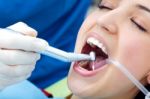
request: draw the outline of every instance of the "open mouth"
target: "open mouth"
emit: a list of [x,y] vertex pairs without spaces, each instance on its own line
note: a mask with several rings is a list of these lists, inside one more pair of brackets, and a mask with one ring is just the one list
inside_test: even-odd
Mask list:
[[103,43],[96,39],[96,38],[91,37],[87,39],[87,41],[83,47],[81,51],[81,53],[88,54],[92,51],[95,52],[96,59],[94,60],[96,61],[82,61],[76,62],[76,66],[77,65],[84,69],[89,71],[93,71],[98,69],[102,67],[106,64],[106,59],[108,58],[108,54],[107,53],[106,48]]

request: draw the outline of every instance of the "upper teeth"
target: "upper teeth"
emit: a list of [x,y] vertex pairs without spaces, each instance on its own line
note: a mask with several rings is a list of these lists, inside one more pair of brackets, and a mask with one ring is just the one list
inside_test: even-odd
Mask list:
[[95,38],[91,37],[87,39],[87,43],[91,45],[92,46],[96,46],[102,49],[102,50],[106,55],[107,53],[106,48],[103,43],[102,43],[98,40]]

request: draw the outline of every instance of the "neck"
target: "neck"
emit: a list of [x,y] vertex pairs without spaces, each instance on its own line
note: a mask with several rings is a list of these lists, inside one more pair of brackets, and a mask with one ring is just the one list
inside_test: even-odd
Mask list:
[[90,98],[84,97],[84,98],[74,95],[72,95],[71,99],[134,99],[138,92],[139,92],[137,88],[132,89],[130,92],[129,92],[125,94],[117,96],[110,97],[104,98],[92,98],[94,97]]

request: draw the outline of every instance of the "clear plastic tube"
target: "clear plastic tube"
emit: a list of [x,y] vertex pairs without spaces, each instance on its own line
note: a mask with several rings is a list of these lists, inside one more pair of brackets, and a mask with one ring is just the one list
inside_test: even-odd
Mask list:
[[148,90],[134,77],[125,67],[125,66],[121,64],[117,61],[110,59],[109,60],[108,58],[107,63],[109,63],[113,64],[121,70],[133,83],[139,88],[141,92],[144,92],[142,93],[146,96],[145,99],[150,99],[150,94]]

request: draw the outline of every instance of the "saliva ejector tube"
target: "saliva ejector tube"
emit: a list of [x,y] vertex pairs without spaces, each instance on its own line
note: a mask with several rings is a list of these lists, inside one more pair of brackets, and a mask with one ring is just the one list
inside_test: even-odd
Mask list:
[[126,69],[124,65],[123,65],[117,61],[116,60],[108,59],[107,62],[109,64],[113,64],[114,65],[122,71],[122,73],[123,73],[134,83],[145,96],[145,99],[150,99],[150,93],[138,80]]

